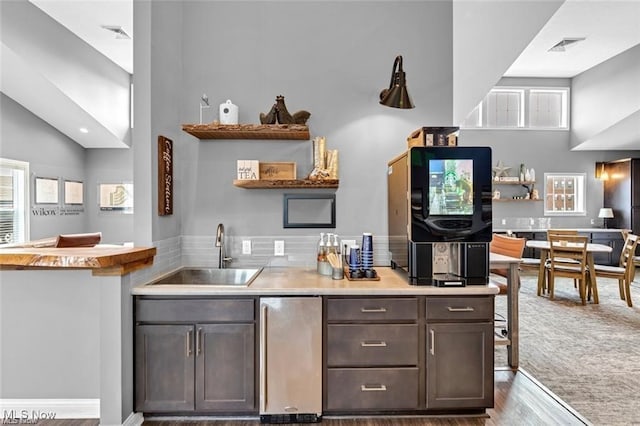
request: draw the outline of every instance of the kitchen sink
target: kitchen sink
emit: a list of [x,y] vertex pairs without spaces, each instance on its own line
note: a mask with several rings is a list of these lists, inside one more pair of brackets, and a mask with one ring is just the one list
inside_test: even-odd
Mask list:
[[225,269],[203,268],[183,268],[150,284],[151,285],[194,285],[221,286],[246,287],[257,277],[263,268],[249,269]]

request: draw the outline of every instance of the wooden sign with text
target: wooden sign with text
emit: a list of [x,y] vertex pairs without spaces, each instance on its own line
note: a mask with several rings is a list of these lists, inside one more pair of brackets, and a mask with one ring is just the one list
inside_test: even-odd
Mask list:
[[160,135],[158,138],[158,214],[161,216],[173,214],[173,141]]

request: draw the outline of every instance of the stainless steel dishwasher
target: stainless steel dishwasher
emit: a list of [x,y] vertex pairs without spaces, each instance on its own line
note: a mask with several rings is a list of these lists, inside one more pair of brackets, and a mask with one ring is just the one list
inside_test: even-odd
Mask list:
[[321,421],[322,407],[322,299],[318,297],[275,297],[260,299],[260,417],[261,423],[309,423]]

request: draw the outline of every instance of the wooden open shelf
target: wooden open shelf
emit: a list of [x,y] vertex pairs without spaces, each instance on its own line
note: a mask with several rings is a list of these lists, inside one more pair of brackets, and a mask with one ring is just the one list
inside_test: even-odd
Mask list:
[[201,140],[212,139],[256,139],[279,140],[310,140],[310,135],[308,125],[286,124],[261,125],[255,124],[235,124],[231,125],[215,124],[182,124],[182,130]]
[[248,189],[261,189],[302,188],[306,189],[325,188],[338,188],[339,184],[339,180],[299,180],[234,180],[233,184],[238,187]]
[[493,185],[533,185],[537,182],[533,181],[497,181],[493,180]]
[[493,202],[525,202],[532,201],[530,202],[542,201],[542,199],[515,199],[505,198],[502,198],[498,199],[492,199]]

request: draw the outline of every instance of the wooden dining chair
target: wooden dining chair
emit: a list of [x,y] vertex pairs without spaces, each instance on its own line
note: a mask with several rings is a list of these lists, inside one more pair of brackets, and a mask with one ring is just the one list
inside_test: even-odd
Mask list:
[[[525,238],[512,237],[502,234],[495,234],[494,232],[490,246],[490,252],[520,259],[522,256],[526,240]],[[508,277],[508,269],[490,269],[490,273],[506,278]],[[501,281],[494,281],[500,289],[500,294],[507,294],[507,285]],[[518,285],[520,285],[520,280],[518,275]]]
[[595,273],[596,277],[612,278],[618,280],[620,297],[622,300],[626,300],[628,306],[632,308],[632,301],[630,291],[630,284],[634,277],[634,258],[636,247],[640,238],[637,235],[628,233],[625,240],[621,253],[618,266],[599,265],[599,264],[594,265]]
[[[576,235],[561,235],[550,233],[548,237],[550,245],[549,258],[546,267],[550,301],[554,299],[555,278],[559,277],[564,277],[576,280],[582,304],[586,304],[588,274],[587,261],[587,249],[588,237]],[[598,290],[594,288],[594,293]]]

